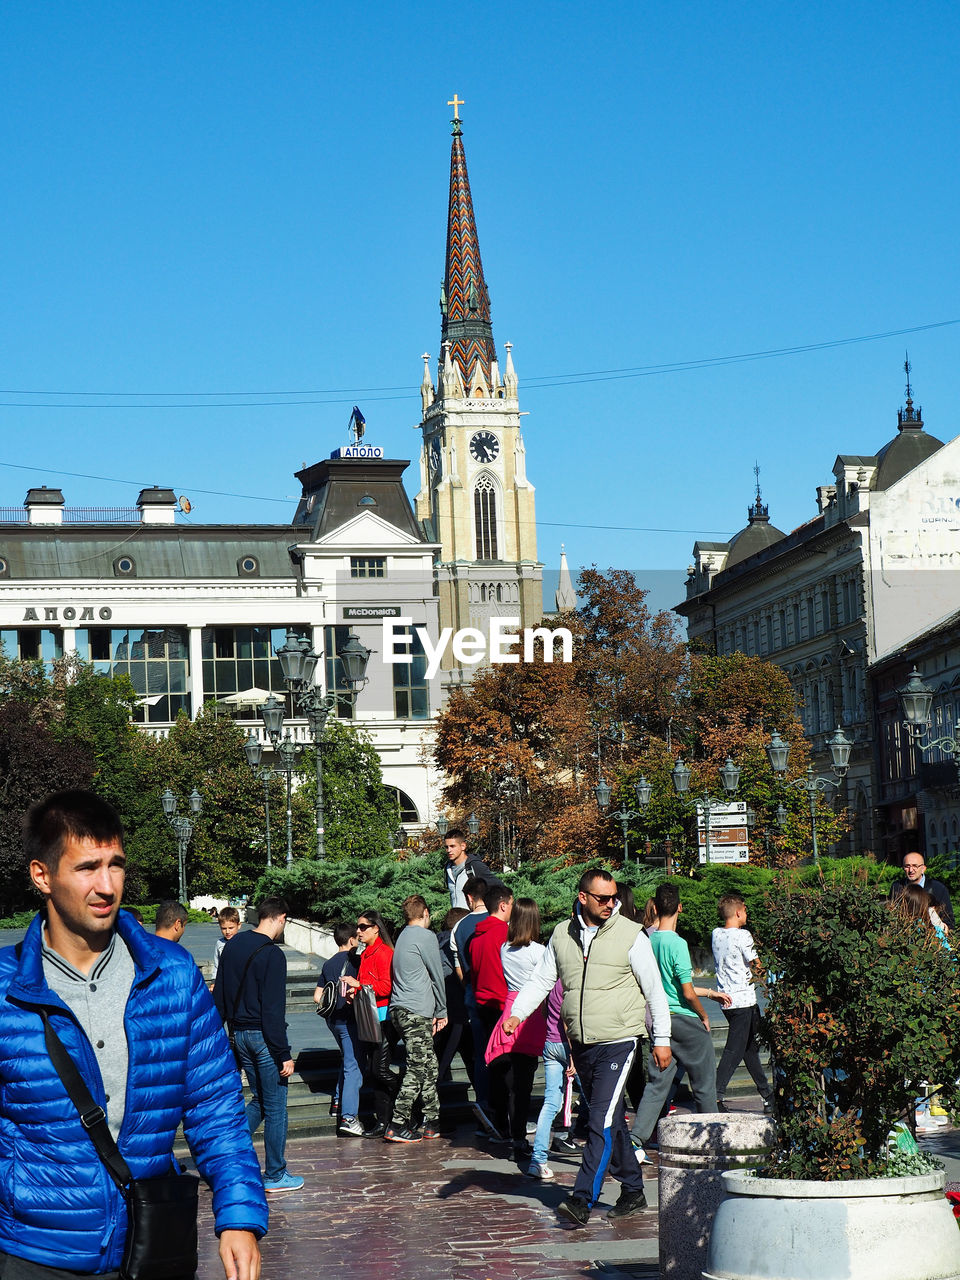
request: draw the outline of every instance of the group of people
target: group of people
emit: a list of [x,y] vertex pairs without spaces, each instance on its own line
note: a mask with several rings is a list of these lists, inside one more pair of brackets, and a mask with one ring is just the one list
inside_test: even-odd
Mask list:
[[[132,1179],[176,1177],[173,1145],[181,1123],[200,1173],[209,1184],[227,1280],[259,1280],[259,1239],[267,1229],[266,1194],[304,1185],[286,1166],[286,1083],[294,1068],[285,1022],[286,961],[279,945],[288,909],[279,898],[260,903],[257,927],[243,932],[235,908],[222,910],[212,995],[192,957],[178,943],[186,916],[179,904],[164,904],[153,935],[122,905],[125,859],[122,828],[115,810],[91,792],[55,793],[29,811],[24,824],[25,865],[43,904],[19,945],[0,951],[0,1032],[9,1051],[0,1059],[0,1275],[3,1280],[56,1280],[83,1272],[119,1280],[127,1234],[126,1190],[105,1174],[105,1149],[118,1151]],[[595,866],[582,874],[571,912],[543,945],[537,903],[513,896],[468,849],[462,831],[446,834],[449,910],[437,935],[424,897],[412,895],[402,903],[405,925],[396,942],[376,908],[336,927],[337,953],[325,964],[318,996],[332,983],[337,996],[327,1016],[343,1055],[337,1099],[340,1134],[410,1143],[439,1137],[438,1084],[458,1052],[468,1068],[482,1132],[510,1146],[529,1177],[550,1181],[549,1150],[581,1151],[568,1127],[573,1082],[580,1092],[584,1145],[575,1183],[556,1209],[562,1221],[586,1225],[608,1173],[622,1185],[611,1219],[644,1209],[643,1164],[680,1074],[685,1072],[698,1111],[722,1111],[732,1073],[743,1060],[766,1106],[772,1095],[758,1055],[754,949],[742,896],[724,894],[712,940],[718,989],[695,986],[689,950],[676,929],[684,906],[675,884],[662,884],[642,915],[608,870]],[[948,944],[955,917],[946,887],[927,876],[922,854],[908,853],[892,896],[907,916]],[[715,1066],[705,999],[718,1000],[729,1027],[726,1048]],[[534,1075],[542,1056],[545,1094],[531,1145],[526,1132]],[[375,1117],[366,1130],[359,1119],[363,1073],[373,1089]],[[250,1137],[263,1121],[266,1167],[262,1173]],[[402,1039],[407,1065],[401,1078],[392,1068],[392,1055]],[[70,1059],[90,1094],[86,1105],[71,1082]],[[253,1097],[244,1108],[238,1064],[247,1075]],[[651,1041],[645,1074],[639,1068],[639,1045]],[[628,1096],[636,1112],[631,1131],[625,1117]]]
[[[724,1110],[723,1094],[740,1061],[745,1061],[766,1106],[772,1093],[760,1063],[753,969],[757,961],[742,897],[726,894],[719,902],[721,924],[713,935],[719,989],[694,986],[689,948],[676,929],[682,906],[676,886],[662,884],[641,918],[629,890],[598,866],[583,873],[569,919],[556,927],[547,946],[541,940],[540,912],[533,899],[516,898],[478,858],[468,856],[465,834],[456,829],[446,833],[446,878],[451,907],[435,935],[424,898],[415,894],[403,902],[405,924],[394,946],[388,925],[374,908],[334,927],[337,953],[324,964],[315,999],[336,986],[336,1000],[326,1017],[343,1055],[336,1097],[339,1135],[408,1143],[439,1137],[438,1084],[459,1052],[473,1087],[480,1136],[509,1146],[519,1167],[532,1179],[553,1181],[549,1149],[582,1155],[572,1192],[557,1206],[560,1218],[578,1225],[586,1224],[608,1172],[621,1183],[620,1197],[607,1216],[622,1218],[645,1208],[642,1169],[660,1117],[668,1111],[680,1074],[686,1074],[697,1111]],[[704,999],[718,1001],[729,1024],[727,1044],[718,1068]],[[544,1095],[531,1144],[527,1127],[534,1079],[541,1058],[544,1066]],[[360,1087],[365,1077],[373,1092],[375,1119],[366,1129],[359,1118]],[[401,1039],[406,1053],[406,1071],[399,1077],[391,1065]],[[571,1129],[573,1087],[580,1095],[579,1133]],[[376,1005],[376,1024],[357,1009],[360,999]],[[648,1035],[651,1043],[645,1076],[639,1046]],[[625,1120],[628,1096],[636,1112],[631,1132]]]

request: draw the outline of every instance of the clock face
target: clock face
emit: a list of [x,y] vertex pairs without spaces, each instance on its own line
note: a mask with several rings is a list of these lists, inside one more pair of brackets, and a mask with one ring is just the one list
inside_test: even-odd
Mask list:
[[490,431],[478,431],[471,438],[469,447],[471,456],[478,462],[487,463],[494,462],[500,452],[500,442],[494,433]]

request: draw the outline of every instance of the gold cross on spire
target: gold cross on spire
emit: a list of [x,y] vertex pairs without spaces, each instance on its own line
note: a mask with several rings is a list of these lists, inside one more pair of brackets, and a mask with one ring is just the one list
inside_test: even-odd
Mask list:
[[455,93],[454,99],[449,101],[446,103],[454,108],[454,120],[459,120],[459,107],[465,105],[465,101],[459,99],[457,94]]

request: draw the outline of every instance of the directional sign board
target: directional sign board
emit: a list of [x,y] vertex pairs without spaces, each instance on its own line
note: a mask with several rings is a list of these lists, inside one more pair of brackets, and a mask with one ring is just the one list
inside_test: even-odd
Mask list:
[[[710,863],[746,863],[749,859],[749,849],[746,813],[747,807],[745,801],[711,805],[709,826],[710,830],[709,859]],[[697,816],[699,860],[702,864],[707,862],[706,822],[702,803],[697,803]]]

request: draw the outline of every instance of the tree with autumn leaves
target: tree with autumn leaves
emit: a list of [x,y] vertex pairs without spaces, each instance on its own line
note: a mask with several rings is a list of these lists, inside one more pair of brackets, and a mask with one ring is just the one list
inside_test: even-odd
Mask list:
[[[638,809],[634,785],[643,775],[653,788],[649,806],[629,825],[629,847],[672,840],[675,858],[695,858],[692,806],[675,794],[669,772],[681,756],[691,769],[690,795],[706,790],[720,796],[719,771],[728,755],[742,768],[737,797],[747,802],[757,817],[751,835],[751,858],[787,865],[809,851],[809,815],[807,795],[788,784],[805,771],[810,754],[788,679],[777,666],[739,653],[720,658],[690,653],[671,614],[650,612],[644,591],[629,571],[592,568],[580,573],[577,593],[584,602],[578,611],[545,621],[543,626],[567,625],[574,634],[574,662],[546,661],[541,650],[533,662],[492,666],[479,672],[468,691],[454,691],[438,722],[434,760],[447,778],[443,797],[451,821],[463,822],[473,813],[480,824],[479,844],[490,858],[509,866],[524,860],[561,856],[571,861],[621,856],[621,827],[599,811],[593,790],[601,773],[612,790],[611,808]],[[791,745],[788,777],[781,782],[773,775],[764,749],[774,729]],[[825,847],[846,831],[846,819],[819,796],[818,831]],[[773,819],[779,803],[788,811],[783,829]]]

